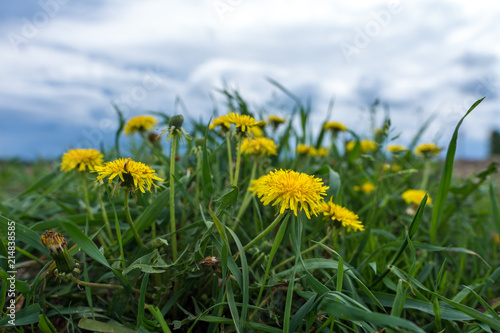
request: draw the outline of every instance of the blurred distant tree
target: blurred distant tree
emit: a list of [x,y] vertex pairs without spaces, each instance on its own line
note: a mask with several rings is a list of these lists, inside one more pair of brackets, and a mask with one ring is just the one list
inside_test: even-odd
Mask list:
[[490,155],[500,155],[500,133],[498,130],[494,130],[491,132],[490,139]]

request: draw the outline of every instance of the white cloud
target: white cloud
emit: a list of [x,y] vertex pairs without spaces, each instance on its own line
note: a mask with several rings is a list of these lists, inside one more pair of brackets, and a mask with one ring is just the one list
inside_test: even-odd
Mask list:
[[[366,128],[366,114],[358,110],[377,97],[390,105],[394,125],[408,138],[416,132],[414,111],[421,106],[423,120],[436,111],[436,123],[429,129],[426,139],[432,139],[441,134],[448,135],[453,129],[456,121],[478,97],[479,92],[486,93],[490,101],[480,106],[482,113],[473,113],[466,122],[469,129],[500,124],[493,112],[500,85],[495,65],[500,49],[496,37],[500,32],[496,21],[500,10],[492,9],[487,1],[401,2],[399,7],[391,7],[391,1],[365,1],[337,3],[324,0],[311,3],[300,1],[219,1],[211,0],[191,2],[149,0],[140,2],[109,0],[95,7],[92,13],[80,11],[78,3],[68,2],[16,52],[7,39],[0,41],[0,47],[4,50],[0,67],[0,110],[20,110],[34,119],[42,117],[46,120],[91,126],[106,118],[115,118],[114,111],[109,106],[111,101],[126,104],[131,114],[147,109],[169,109],[176,96],[182,96],[194,114],[208,114],[212,108],[208,94],[221,87],[224,79],[230,86],[240,88],[242,94],[255,105],[265,103],[276,89],[264,79],[271,76],[302,98],[314,94],[315,119],[323,120],[330,98],[335,97],[334,117],[355,127]],[[23,22],[10,20],[0,26],[0,33],[5,36],[23,31]],[[221,2],[232,7],[221,18],[214,5]],[[355,52],[346,59],[341,50],[342,43],[352,46]],[[471,137],[485,140],[489,132],[469,130]],[[475,56],[482,65],[484,56],[491,58],[487,65],[473,66]],[[484,87],[485,74],[492,76],[488,87]]]

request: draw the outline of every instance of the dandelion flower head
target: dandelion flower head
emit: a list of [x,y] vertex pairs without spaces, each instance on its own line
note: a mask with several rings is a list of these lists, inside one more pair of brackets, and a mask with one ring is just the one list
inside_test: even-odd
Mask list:
[[312,149],[314,149],[314,148],[308,145],[303,144],[299,144],[297,147],[296,152],[301,155],[308,155],[310,154]]
[[396,144],[391,144],[387,146],[387,151],[392,152],[390,153],[396,154],[402,152],[406,150],[406,147],[402,145]]
[[152,130],[154,125],[156,125],[157,121],[154,117],[150,116],[140,115],[142,116],[137,116],[130,119],[129,120],[126,124],[124,128],[125,131],[125,135],[133,134],[137,132],[141,132],[143,133],[147,131],[151,131]]
[[332,222],[336,225],[340,227],[341,226],[345,228],[349,231],[353,230],[356,231],[363,231],[364,227],[362,223],[359,219],[358,215],[346,208],[336,204],[331,201],[322,203],[320,212],[323,213],[325,221]]
[[265,206],[274,201],[273,206],[279,205],[281,214],[288,209],[292,210],[296,216],[299,209],[304,210],[308,218],[310,218],[310,213],[317,215],[321,207],[322,197],[326,195],[327,186],[323,186],[323,181],[310,175],[290,170],[284,170],[280,169],[263,176],[253,181],[249,190],[258,196]]
[[437,144],[431,143],[423,143],[416,147],[415,154],[420,156],[429,157],[435,156],[439,154],[441,152],[441,148],[436,145]]
[[252,127],[257,125],[257,123],[254,118],[248,115],[242,115],[235,113],[229,113],[229,114],[225,116],[225,118],[229,123],[234,124],[236,128],[240,130],[242,132],[246,132]]
[[[365,139],[360,141],[360,148],[362,153],[366,153],[371,151],[375,151],[377,148],[377,147],[376,143],[372,140]],[[346,150],[349,152],[353,150],[356,144],[355,140],[350,142],[348,142],[346,146]]]
[[367,181],[361,186],[354,186],[354,190],[357,191],[361,191],[365,193],[366,194],[368,194],[374,191],[375,190],[375,186],[369,181]]
[[314,155],[312,156],[327,156],[327,150],[323,147],[321,147],[317,149],[312,148],[314,149],[313,151]]
[[386,171],[390,171],[397,172],[402,170],[402,168],[401,166],[397,164],[393,164],[385,163],[383,166],[383,170]]
[[40,239],[41,244],[48,249],[51,257],[53,258],[56,264],[57,269],[59,273],[69,274],[73,272],[76,266],[76,262],[69,252],[67,248],[67,243],[65,238],[59,233],[52,230],[45,232]]
[[210,130],[212,130],[217,127],[219,127],[222,129],[220,130],[226,131],[230,129],[230,122],[227,120],[225,115],[223,116],[221,116],[214,119],[213,120],[209,127]]
[[333,122],[325,122],[323,126],[323,129],[326,130],[330,130],[334,132],[342,132],[347,131],[347,127],[343,124],[339,122],[335,122],[331,121]]
[[89,172],[90,171],[94,170],[95,167],[102,165],[103,154],[97,150],[93,149],[74,149],[70,150],[62,156],[61,171],[67,172],[71,170],[75,169],[79,171],[86,171],[88,167]]
[[143,193],[145,193],[145,188],[149,191],[151,191],[151,185],[158,186],[152,182],[153,180],[164,181],[164,180],[156,176],[155,171],[150,167],[140,162],[136,162],[128,158],[121,158],[110,162],[106,162],[104,166],[96,167],[96,172],[98,172],[97,181],[101,180],[109,176],[109,184],[118,176],[120,181],[120,185],[127,187],[133,190],[139,189]]
[[[426,193],[425,191],[419,190],[411,189],[402,193],[402,197],[405,202],[407,203],[411,203],[417,205],[419,205]],[[427,199],[427,203],[431,204],[432,200],[429,196]]]
[[254,126],[250,128],[250,131],[253,136],[257,138],[260,137],[264,137],[264,132],[261,127],[257,126]]
[[41,236],[40,241],[44,247],[45,247],[49,250],[51,254],[54,253],[58,253],[62,251],[63,249],[67,248],[67,244],[66,240],[62,234],[58,232],[55,232],[52,230],[48,231],[44,231],[46,232]]
[[277,148],[275,143],[273,140],[263,137],[258,137],[254,139],[245,138],[242,143],[241,149],[243,154],[250,155],[260,156],[269,155],[277,155]]
[[274,126],[287,122],[285,118],[274,115],[270,115],[268,119],[268,122],[272,124]]

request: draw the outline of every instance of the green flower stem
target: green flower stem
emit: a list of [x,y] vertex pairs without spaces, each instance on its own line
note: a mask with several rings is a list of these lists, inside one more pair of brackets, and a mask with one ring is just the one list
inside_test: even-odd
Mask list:
[[202,152],[200,148],[196,153],[197,167],[196,181],[195,188],[195,202],[196,206],[194,210],[195,212],[195,219],[197,218],[199,211],[198,206],[199,208],[200,196],[201,175],[202,171],[201,167],[202,165]]
[[256,169],[258,162],[254,161],[252,168],[248,187],[241,205],[237,215],[237,220],[240,220],[243,214],[248,206],[249,203],[251,198],[251,194],[248,190],[248,189],[251,185],[251,184],[255,177]]
[[229,179],[231,184],[233,183],[233,179],[232,160],[231,145],[230,138],[230,134],[229,130],[226,134],[226,140],[228,155],[228,163],[229,175]]
[[121,262],[122,264],[122,268],[124,269],[126,268],[125,263],[125,257],[124,253],[122,237],[121,230],[116,211],[112,198],[110,198],[114,213],[115,223],[115,228],[117,237],[117,241],[119,246]]
[[84,172],[80,172],[82,179],[82,183],[84,195],[84,199],[86,206],[87,213],[89,217],[90,220],[94,220],[94,217],[91,211],[89,200],[89,198],[87,188],[87,182],[85,176],[86,176]]
[[[120,285],[106,284],[87,282],[78,279],[71,274],[68,274],[66,277],[70,280],[76,283],[81,286],[96,288],[112,289],[117,290],[122,290],[125,288],[124,287]],[[131,288],[131,290],[137,293],[138,293],[142,292],[138,289],[136,288]],[[148,297],[152,297],[153,296],[149,293],[145,293]]]
[[105,224],[108,236],[112,244],[115,241],[114,238],[110,225],[108,218],[103,201],[102,196],[102,192],[100,188],[98,191],[98,197],[102,214]]
[[178,259],[177,244],[176,230],[175,211],[175,193],[174,184],[175,162],[175,156],[178,137],[177,135],[174,135],[171,142],[170,170],[170,222],[172,237],[172,253],[174,263]]
[[238,185],[239,172],[240,168],[241,160],[241,148],[242,142],[241,137],[238,137],[237,154],[237,159],[235,168],[235,172],[233,181],[233,185],[236,186]]
[[272,223],[263,231],[245,246],[244,247],[242,251],[246,251],[247,250],[256,244],[270,232],[276,227],[284,216],[285,215],[280,213]]
[[[314,250],[331,237],[332,231],[331,229],[328,233],[327,231],[327,235],[317,243],[310,247],[302,251],[301,252],[301,256],[302,256]],[[293,256],[287,259],[288,260],[283,261],[275,266],[274,267],[275,271],[276,270],[295,260],[295,256]]]
[[[255,304],[259,304],[264,290],[265,284],[271,268],[272,262],[275,256],[275,255],[281,244],[286,230],[288,220],[291,215],[287,215],[283,221],[277,233],[269,256],[264,275],[262,281],[261,287]],[[253,318],[257,311],[256,308],[250,318],[251,319]]]
[[430,163],[431,163],[430,159],[426,159],[424,163],[424,169],[421,186],[421,190],[426,191],[426,189],[428,184],[429,176],[431,171],[431,167]]
[[124,197],[124,201],[125,213],[127,221],[138,244],[143,248],[144,244],[138,233],[136,229],[133,221],[130,214],[128,196],[129,198],[129,193],[128,191],[124,191],[125,193]]

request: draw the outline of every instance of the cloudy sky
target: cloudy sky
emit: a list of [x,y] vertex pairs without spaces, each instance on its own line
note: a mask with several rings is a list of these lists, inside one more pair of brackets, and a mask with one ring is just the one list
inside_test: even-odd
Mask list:
[[286,97],[265,79],[273,78],[305,101],[311,99],[315,119],[323,122],[331,99],[336,100],[331,120],[337,120],[362,133],[367,133],[370,125],[367,107],[377,98],[388,107],[393,124],[400,135],[398,143],[407,143],[426,119],[434,115],[434,121],[423,139],[446,146],[457,122],[475,100],[487,96],[484,102],[464,121],[458,151],[459,157],[482,158],[488,155],[488,138],[491,130],[500,129],[499,106],[500,5],[488,5],[488,1],[329,1],[200,0],[196,1],[150,0],[136,1],[6,0],[0,3],[0,158],[19,156],[28,159],[59,156],[69,148],[99,146],[100,141],[111,142],[117,122],[111,103],[117,103],[128,117],[155,110],[173,114],[176,96],[182,97],[190,116],[208,121],[212,107],[211,95],[222,101],[216,90],[226,85],[238,89],[255,110],[277,99],[286,102]]

